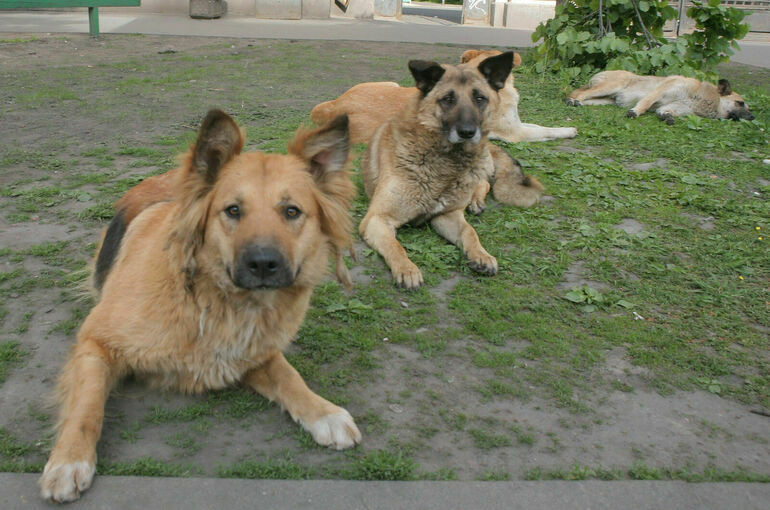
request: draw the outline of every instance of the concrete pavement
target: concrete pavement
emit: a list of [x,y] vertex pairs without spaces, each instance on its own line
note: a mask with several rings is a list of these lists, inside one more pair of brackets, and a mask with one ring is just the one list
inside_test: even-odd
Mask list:
[[[232,510],[257,508],[268,510],[400,510],[554,510],[559,509],[582,510],[657,510],[666,509],[689,510],[765,510],[770,504],[770,484],[748,483],[700,483],[641,481],[447,482],[392,482],[261,480],[186,478],[97,477],[93,486],[78,502],[65,507],[73,509],[131,510],[136,509]],[[37,475],[25,474],[0,474],[0,504],[4,510],[28,510],[53,508],[39,499],[36,483]]]
[[[250,17],[227,16],[213,20],[196,20],[183,15],[148,14],[126,8],[100,10],[100,33],[136,33],[177,36],[207,36],[270,39],[356,40],[369,41],[427,43],[449,43],[467,47],[482,46],[529,47],[533,45],[530,30],[523,30],[438,23],[431,23],[429,18],[420,17],[419,22],[374,20],[370,21],[335,18],[327,20],[267,20]],[[85,9],[77,12],[36,11],[32,12],[0,11],[0,32],[21,33],[88,33],[88,18]],[[761,34],[740,42],[741,50],[734,55],[733,61],[770,68],[770,37]]]

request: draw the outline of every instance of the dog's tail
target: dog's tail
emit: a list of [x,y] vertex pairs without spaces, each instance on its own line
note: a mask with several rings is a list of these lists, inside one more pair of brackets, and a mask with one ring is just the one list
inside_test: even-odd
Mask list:
[[504,151],[495,145],[491,145],[490,149],[495,165],[495,181],[492,189],[495,199],[504,204],[527,208],[537,204],[545,188],[535,177],[524,175],[519,163]]
[[322,125],[332,120],[342,113],[337,111],[335,103],[335,100],[330,100],[316,105],[312,110],[310,116],[312,121],[317,125]]

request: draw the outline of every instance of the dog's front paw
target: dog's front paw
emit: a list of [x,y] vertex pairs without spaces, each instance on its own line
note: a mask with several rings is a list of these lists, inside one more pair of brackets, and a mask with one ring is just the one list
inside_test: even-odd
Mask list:
[[634,118],[638,117],[638,115],[633,109],[629,109],[628,111],[627,109],[626,116],[629,118]]
[[419,268],[409,260],[397,267],[392,268],[392,273],[397,286],[407,289],[415,289],[421,286],[424,282],[422,274]]
[[582,106],[582,104],[579,100],[569,97],[568,96],[565,100],[566,104],[570,106]]
[[577,136],[578,132],[577,128],[572,127],[570,128],[564,128],[565,130],[565,138],[573,138]]
[[304,427],[311,433],[313,438],[318,444],[338,450],[340,450],[352,447],[361,442],[362,436],[352,417],[345,409],[339,408],[339,412],[329,414],[319,419],[312,424]]
[[63,503],[77,500],[82,492],[90,487],[95,473],[95,464],[87,461],[80,461],[62,464],[55,464],[49,460],[39,481],[42,498],[58,503]]
[[473,199],[467,207],[467,211],[474,215],[479,215],[485,211],[486,205],[484,199]]
[[473,270],[479,273],[491,276],[497,274],[498,270],[498,266],[496,258],[485,252],[474,258],[469,257],[469,267]]

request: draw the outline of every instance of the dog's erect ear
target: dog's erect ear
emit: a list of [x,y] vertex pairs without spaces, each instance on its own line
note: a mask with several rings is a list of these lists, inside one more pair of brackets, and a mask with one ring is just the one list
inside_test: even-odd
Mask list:
[[486,79],[489,84],[494,90],[498,91],[504,87],[506,81],[512,70],[514,57],[513,52],[509,51],[500,55],[488,58],[481,62],[478,68],[481,73]]
[[184,174],[177,193],[180,198],[179,217],[169,237],[169,244],[179,241],[181,258],[179,264],[185,280],[184,284],[187,291],[192,292],[197,265],[196,254],[204,242],[208,213],[208,202],[205,198],[213,187],[222,168],[237,155],[241,152],[244,144],[244,138],[239,128],[232,118],[221,110],[214,109],[209,111],[201,124],[196,142],[188,156]]
[[415,80],[416,86],[424,95],[428,94],[445,73],[445,69],[438,63],[430,61],[417,60],[413,60],[408,63],[409,69]]
[[308,162],[310,171],[314,178],[318,181],[324,179],[327,174],[341,171],[345,169],[349,153],[349,139],[348,116],[343,114],[337,117],[328,123],[314,130],[299,130],[288,147],[288,152],[298,156]]
[[721,96],[731,95],[732,91],[728,80],[724,79],[720,79],[718,82],[718,91]]
[[205,183],[209,185],[214,183],[221,168],[229,162],[233,157],[241,152],[244,144],[244,138],[239,128],[233,119],[223,111],[216,109],[211,109],[202,122],[197,139],[193,148],[191,166],[192,170],[204,179]]

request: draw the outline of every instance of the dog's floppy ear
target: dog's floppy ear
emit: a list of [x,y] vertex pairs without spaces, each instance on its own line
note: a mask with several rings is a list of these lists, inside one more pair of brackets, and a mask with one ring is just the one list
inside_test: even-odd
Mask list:
[[489,84],[494,90],[498,91],[503,88],[507,79],[510,74],[513,67],[513,63],[514,59],[513,52],[509,51],[497,56],[490,57],[481,62],[478,68],[481,73],[486,79]]
[[731,95],[732,91],[728,80],[724,79],[720,79],[718,82],[718,91],[721,96]]
[[299,130],[289,145],[288,152],[300,157],[308,163],[310,172],[318,183],[324,181],[329,173],[339,172],[345,169],[348,160],[350,143],[349,139],[348,116],[343,114],[337,117],[328,123],[316,129],[310,130]]
[[409,69],[415,80],[416,86],[421,92],[423,96],[428,94],[445,73],[445,69],[440,64],[431,61],[415,60],[411,60],[408,64]]
[[305,160],[318,188],[316,199],[320,210],[321,230],[328,236],[335,260],[337,279],[349,289],[352,283],[343,259],[343,252],[352,245],[351,235],[352,219],[349,212],[356,190],[351,180],[347,167],[349,152],[349,125],[347,115],[341,115],[324,125],[314,130],[300,129],[288,147],[288,152]]
[[191,170],[198,174],[209,187],[215,182],[219,172],[233,157],[241,152],[244,144],[244,138],[239,128],[233,119],[223,111],[216,109],[211,109],[202,122],[197,139],[192,151]]

